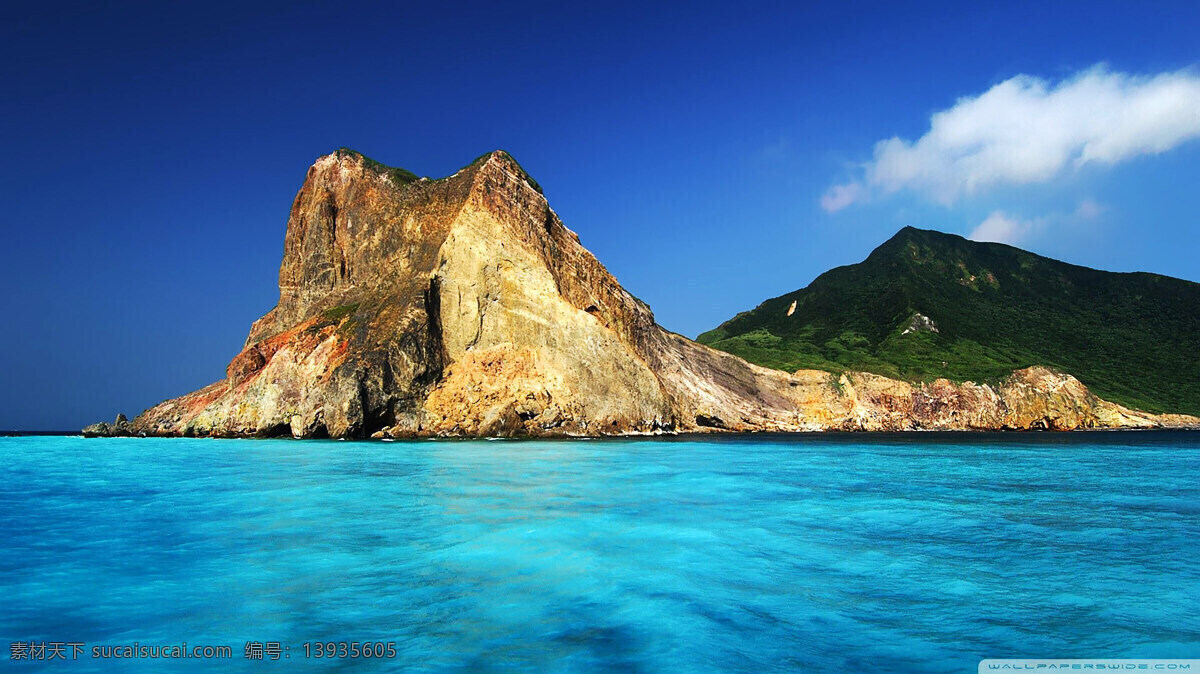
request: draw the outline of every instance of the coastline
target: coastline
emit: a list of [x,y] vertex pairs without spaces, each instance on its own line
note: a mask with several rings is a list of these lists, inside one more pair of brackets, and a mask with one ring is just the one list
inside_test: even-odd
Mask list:
[[271,440],[372,442],[441,441],[477,441],[486,440],[533,441],[651,440],[677,441],[710,440],[716,441],[748,439],[776,440],[830,438],[865,438],[880,439],[893,438],[941,440],[958,437],[970,438],[987,436],[1017,438],[1102,435],[1187,433],[1200,432],[1200,425],[1190,424],[1175,426],[1141,427],[1116,427],[1057,429],[1035,428],[915,429],[899,430],[825,429],[797,431],[722,430],[667,432],[629,432],[591,435],[528,435],[482,436],[431,434],[396,437],[354,437],[332,438],[297,437],[288,435],[266,436],[252,434],[230,435],[158,435],[138,434],[90,435],[75,431],[0,431],[0,437],[77,437],[87,439],[121,438],[136,439],[202,439],[267,441]]

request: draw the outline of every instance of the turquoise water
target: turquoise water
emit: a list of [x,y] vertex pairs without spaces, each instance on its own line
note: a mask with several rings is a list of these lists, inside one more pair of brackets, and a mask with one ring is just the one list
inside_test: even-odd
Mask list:
[[[78,672],[111,669],[115,663],[87,658],[94,645],[175,644],[231,646],[233,659],[219,662],[144,660],[118,663],[125,669],[195,669],[197,665],[259,671],[273,666],[243,659],[247,640],[288,646],[289,667],[473,671],[516,668],[538,671],[972,671],[983,657],[1200,657],[1200,433],[1114,433],[1073,435],[836,436],[602,441],[378,442],[0,438],[5,469],[0,494],[0,640],[86,643],[82,660],[56,667]],[[393,642],[396,657],[385,660],[305,660],[303,643],[315,641]]]

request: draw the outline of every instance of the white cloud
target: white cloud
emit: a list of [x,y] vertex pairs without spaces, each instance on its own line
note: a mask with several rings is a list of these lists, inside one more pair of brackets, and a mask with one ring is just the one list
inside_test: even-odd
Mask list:
[[968,238],[975,241],[997,242],[1015,245],[1023,240],[1036,227],[1036,222],[1031,220],[1021,220],[998,210],[993,212],[970,233]]
[[835,212],[866,196],[866,190],[862,184],[855,182],[842,185],[837,185],[830,188],[821,198],[821,207],[828,212]]
[[1049,182],[1065,170],[1089,164],[1110,165],[1142,155],[1161,153],[1200,136],[1200,74],[1189,70],[1141,76],[1112,72],[1099,65],[1054,84],[1032,76],[1018,75],[977,96],[962,98],[951,108],[932,114],[929,132],[914,142],[895,137],[877,142],[873,157],[858,179],[831,187],[821,199],[821,206],[831,213],[867,197],[873,191],[889,193],[908,188],[944,204],[994,185]]
[[994,210],[968,234],[968,238],[978,241],[998,242],[1013,245],[1018,245],[1026,241],[1033,235],[1048,232],[1051,228],[1066,225],[1086,226],[1090,227],[1105,214],[1107,207],[1091,199],[1083,199],[1073,212],[1056,212],[1034,218],[1024,219],[999,210]]

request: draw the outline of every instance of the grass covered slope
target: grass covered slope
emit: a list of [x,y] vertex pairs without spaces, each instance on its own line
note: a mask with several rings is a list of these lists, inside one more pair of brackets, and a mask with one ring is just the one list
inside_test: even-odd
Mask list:
[[1002,244],[972,242],[958,236],[907,227],[871,253],[864,262],[827,271],[803,289],[767,301],[698,337],[698,341],[764,366],[790,371],[798,369],[861,370],[913,381],[926,381],[940,377],[981,382],[999,380],[1018,368],[1041,364],[1073,374],[1101,397],[1144,411],[1200,414],[1200,284],[1154,274],[1105,272],[1063,263]]

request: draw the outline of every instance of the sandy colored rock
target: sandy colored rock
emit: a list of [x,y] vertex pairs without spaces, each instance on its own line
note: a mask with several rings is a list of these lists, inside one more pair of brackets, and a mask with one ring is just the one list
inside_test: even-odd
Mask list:
[[998,386],[938,381],[920,386],[865,373],[783,372],[758,367],[660,328],[646,305],[629,294],[562,223],[532,180],[508,154],[494,151],[444,180],[411,179],[349,151],[340,151],[316,160],[290,211],[279,278],[280,303],[252,326],[243,349],[230,363],[223,380],[145,411],[124,428],[129,434],[226,436],[365,437],[540,435],[590,435],[670,432],[1076,428],[1190,426],[1200,421],[1190,417],[1146,415],[1100,400],[1072,377],[1041,368],[1023,369]]

